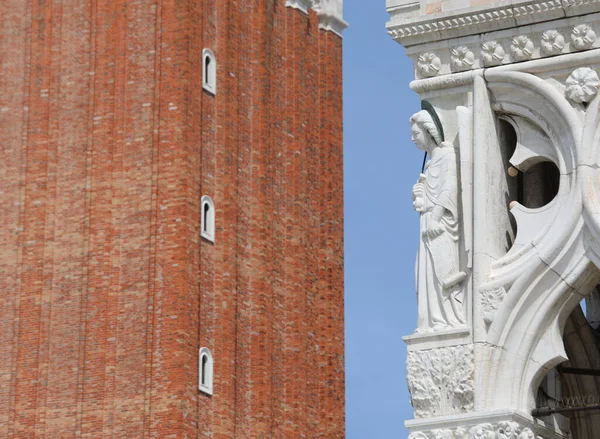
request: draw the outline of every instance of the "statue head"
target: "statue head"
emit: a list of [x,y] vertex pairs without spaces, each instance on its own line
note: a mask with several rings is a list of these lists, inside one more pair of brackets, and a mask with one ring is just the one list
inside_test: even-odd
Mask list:
[[437,127],[430,113],[426,109],[414,114],[410,119],[411,127],[411,139],[416,145],[420,149],[424,151],[431,152],[435,147],[440,146],[442,140]]

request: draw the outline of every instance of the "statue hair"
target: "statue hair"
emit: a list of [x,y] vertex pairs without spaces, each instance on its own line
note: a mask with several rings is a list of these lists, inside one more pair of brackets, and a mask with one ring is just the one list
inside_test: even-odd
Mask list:
[[416,124],[422,128],[428,134],[429,134],[438,146],[442,143],[441,137],[437,127],[430,113],[425,110],[421,110],[413,115],[410,119],[411,124]]

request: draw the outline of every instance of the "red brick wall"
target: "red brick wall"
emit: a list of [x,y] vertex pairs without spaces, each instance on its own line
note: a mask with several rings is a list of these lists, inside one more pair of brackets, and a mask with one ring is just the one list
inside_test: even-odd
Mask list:
[[[318,18],[284,6],[284,0],[236,1],[206,0],[5,0],[0,3],[0,268],[0,438],[275,438],[344,438],[342,132],[341,38],[318,28]],[[209,346],[215,359],[215,390],[212,398],[197,391],[199,347]],[[199,239],[200,196],[211,195],[217,207],[216,243]],[[209,46],[218,61],[217,97],[201,89],[201,51]]]

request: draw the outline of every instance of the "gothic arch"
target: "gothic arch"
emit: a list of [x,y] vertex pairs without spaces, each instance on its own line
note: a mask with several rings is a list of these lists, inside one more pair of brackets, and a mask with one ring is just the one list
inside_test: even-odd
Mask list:
[[531,134],[525,139],[518,139],[521,150],[512,164],[519,169],[536,154],[554,162],[560,170],[560,186],[557,198],[544,209],[528,209],[516,203],[510,210],[517,222],[517,235],[514,248],[490,266],[490,271],[481,289],[504,288],[506,294],[484,339],[485,343],[500,349],[482,349],[481,364],[488,362],[492,367],[482,367],[477,380],[483,392],[477,408],[513,407],[526,414],[535,406],[535,395],[540,382],[549,370],[567,359],[562,339],[566,321],[582,299],[600,280],[600,253],[597,249],[600,235],[600,204],[590,179],[597,178],[596,169],[591,164],[597,162],[597,155],[592,154],[592,145],[597,144],[600,134],[597,130],[599,115],[597,98],[589,107],[586,120],[567,101],[559,89],[534,75],[490,69],[485,75],[486,83],[492,98],[489,103],[498,116],[509,116],[519,131],[530,130],[532,124],[537,130],[537,137]]

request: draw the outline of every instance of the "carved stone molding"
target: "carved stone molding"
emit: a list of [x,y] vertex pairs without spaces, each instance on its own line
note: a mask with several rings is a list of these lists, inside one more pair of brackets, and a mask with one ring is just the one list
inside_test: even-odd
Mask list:
[[537,23],[563,17],[567,10],[569,16],[600,10],[600,0],[533,0],[519,2],[518,4],[510,3],[495,7],[475,8],[466,12],[458,10],[456,14],[428,14],[423,11],[417,18],[404,18],[405,8],[401,7],[392,7],[388,8],[391,18],[388,28],[388,33],[396,40],[406,46],[439,40],[445,36],[449,38],[483,33],[503,28],[513,28],[515,23]]
[[535,26],[522,26],[509,30],[498,30],[483,34],[476,38],[460,39],[455,37],[425,45],[416,45],[407,47],[407,53],[414,61],[417,78],[433,77],[423,75],[418,68],[419,59],[425,54],[434,53],[437,58],[441,60],[436,76],[454,74],[468,70],[514,64],[527,61],[583,52],[587,52],[600,48],[600,40],[596,36],[600,29],[600,22],[592,20],[589,16],[584,16],[581,24],[573,25],[573,20],[563,18],[547,23],[542,23]]
[[414,432],[409,435],[409,439],[545,439],[544,437],[537,435],[528,427],[523,426],[516,422],[512,421],[502,421],[494,424],[490,423],[485,423],[470,427],[462,427],[439,429],[422,432]]
[[456,346],[409,353],[407,363],[407,381],[416,418],[424,418],[472,411],[474,404],[474,361],[472,345]]

